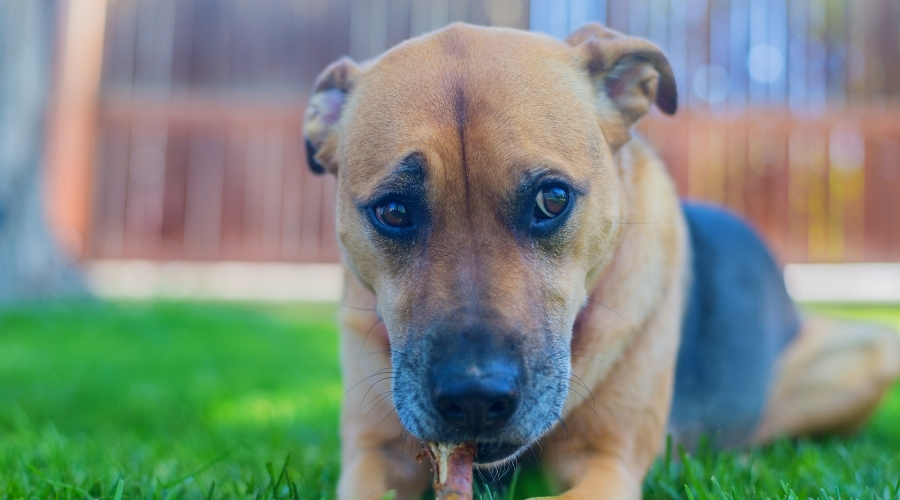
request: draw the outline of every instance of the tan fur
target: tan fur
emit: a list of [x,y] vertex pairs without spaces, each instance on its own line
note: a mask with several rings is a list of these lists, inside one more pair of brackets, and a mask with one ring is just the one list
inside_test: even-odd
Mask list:
[[[433,321],[462,321],[477,308],[489,308],[495,329],[519,335],[526,356],[547,356],[537,331],[552,331],[552,342],[571,344],[573,384],[562,411],[563,422],[541,438],[540,448],[557,450],[544,456],[566,498],[640,498],[642,481],[663,440],[672,395],[673,375],[687,285],[688,249],[686,225],[672,181],[647,144],[631,137],[630,128],[654,103],[672,113],[677,102],[671,70],[661,52],[651,44],[592,24],[575,32],[565,43],[538,34],[456,25],[402,44],[376,60],[359,65],[346,59],[335,63],[321,75],[307,116],[306,135],[314,167],[338,177],[337,227],[347,269],[342,313],[341,358],[347,393],[342,403],[342,471],[338,496],[345,500],[379,498],[393,488],[400,498],[416,498],[429,484],[428,466],[416,463],[417,437],[406,436],[391,399],[392,353],[414,344]],[[588,191],[572,214],[562,246],[551,256],[525,250],[506,232],[498,209],[520,178],[535,166],[556,169]],[[378,241],[358,208],[411,152],[429,165],[427,191],[432,218],[426,249],[399,250]],[[760,439],[792,428],[783,412],[772,411]],[[790,383],[775,392],[777,401],[804,389]],[[787,360],[785,372],[804,363]]]
[[[594,394],[569,398],[564,426],[558,426],[548,438],[552,449],[561,450],[559,456],[545,456],[545,466],[554,470],[562,488],[569,491],[562,498],[639,498],[643,478],[664,439],[664,430],[671,402],[674,366],[685,299],[684,286],[686,275],[686,229],[673,187],[662,165],[642,142],[632,141],[619,155],[620,169],[629,188],[626,220],[641,223],[625,225],[614,259],[593,289],[591,300],[576,322],[572,369]],[[576,385],[575,390],[587,391]]]
[[763,443],[780,436],[796,436],[829,433],[850,433],[859,429],[900,374],[900,337],[890,328],[874,325],[857,324],[831,319],[813,317],[807,319],[798,337],[782,355],[767,410],[754,438],[754,442]]

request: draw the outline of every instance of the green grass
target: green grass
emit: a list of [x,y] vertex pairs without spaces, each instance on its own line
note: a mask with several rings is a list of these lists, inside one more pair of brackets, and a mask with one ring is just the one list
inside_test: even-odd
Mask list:
[[[341,393],[333,306],[309,304],[286,306],[160,303],[88,303],[45,304],[0,312],[0,498],[204,499],[208,498],[331,498],[339,472],[337,424]],[[900,498],[900,393],[898,385],[862,434],[850,439],[783,441],[762,449],[738,452],[702,451],[683,460],[659,459],[645,483],[645,498]],[[900,324],[900,307],[829,307],[827,312]],[[525,470],[516,485],[516,497],[548,493],[539,474]],[[484,497],[505,497],[505,493],[481,491]]]

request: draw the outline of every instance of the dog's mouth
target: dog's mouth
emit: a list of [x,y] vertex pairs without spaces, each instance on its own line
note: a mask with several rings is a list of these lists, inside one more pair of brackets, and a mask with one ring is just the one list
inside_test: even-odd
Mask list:
[[508,443],[498,443],[494,442],[486,443],[476,443],[477,450],[474,463],[477,468],[490,468],[498,466],[514,458],[528,446]]

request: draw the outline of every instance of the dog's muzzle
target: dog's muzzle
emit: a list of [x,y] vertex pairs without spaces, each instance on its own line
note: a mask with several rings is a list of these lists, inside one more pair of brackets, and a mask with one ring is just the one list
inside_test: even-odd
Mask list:
[[[516,455],[540,438],[557,421],[568,390],[567,358],[531,344],[529,351],[523,351],[524,340],[542,339],[541,335],[534,334],[530,336],[518,331],[481,325],[451,326],[442,323],[442,327],[432,327],[392,353],[392,360],[396,373],[393,384],[395,406],[401,421],[411,434],[424,441],[443,442],[474,442],[477,447],[476,464],[487,466],[496,465]],[[546,352],[546,356],[524,356],[525,352]]]

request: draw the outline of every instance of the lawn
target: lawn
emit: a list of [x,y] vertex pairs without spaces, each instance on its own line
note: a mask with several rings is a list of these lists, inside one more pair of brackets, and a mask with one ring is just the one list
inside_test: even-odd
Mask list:
[[[47,304],[0,312],[0,498],[186,498],[332,498],[339,471],[337,423],[341,393],[333,305],[306,304],[289,306],[165,303],[86,303]],[[740,452],[701,451],[683,460],[660,458],[645,484],[645,498],[900,498],[900,389],[898,385],[865,430],[853,439],[782,441],[763,449]],[[900,328],[900,307],[837,307],[819,308],[828,313],[888,322]],[[539,474],[525,470],[516,484],[515,497],[547,493]],[[482,489],[484,497],[505,495]]]

